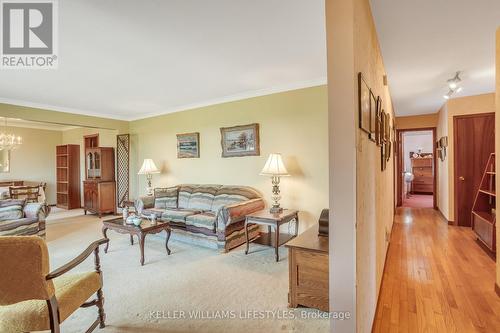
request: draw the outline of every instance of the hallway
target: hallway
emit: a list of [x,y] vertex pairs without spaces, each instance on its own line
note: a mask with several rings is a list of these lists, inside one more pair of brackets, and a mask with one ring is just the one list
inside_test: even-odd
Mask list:
[[472,231],[468,228],[448,226],[437,211],[430,209],[398,208],[392,234],[373,331],[378,332],[493,332],[500,327],[500,298],[494,292],[495,272],[495,262],[477,245]]

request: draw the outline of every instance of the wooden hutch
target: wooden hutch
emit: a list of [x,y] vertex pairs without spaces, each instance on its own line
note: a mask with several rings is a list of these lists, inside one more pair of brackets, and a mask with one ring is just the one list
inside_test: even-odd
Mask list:
[[57,207],[70,210],[70,209],[81,208],[80,173],[80,145],[69,144],[65,145],[60,145],[56,146],[56,205]]
[[115,213],[116,207],[115,165],[114,148],[108,147],[93,147],[85,149],[85,159],[86,171],[85,169],[86,180],[83,182],[84,186],[84,211],[86,215],[88,211],[97,214],[101,217],[105,213]]

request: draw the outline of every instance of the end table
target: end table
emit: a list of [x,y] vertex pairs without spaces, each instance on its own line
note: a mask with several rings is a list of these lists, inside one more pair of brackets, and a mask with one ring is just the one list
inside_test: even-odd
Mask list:
[[[275,248],[276,261],[279,262],[279,247],[297,236],[299,223],[298,212],[297,210],[284,209],[281,213],[271,213],[267,210],[261,210],[246,216],[245,224],[246,249],[245,254],[248,254],[249,250],[248,224],[268,225],[268,233],[262,233],[254,242],[264,245],[271,246]],[[289,223],[294,220],[296,221],[295,232],[294,234],[280,234],[280,226],[286,223]],[[274,233],[270,230],[274,228]]]

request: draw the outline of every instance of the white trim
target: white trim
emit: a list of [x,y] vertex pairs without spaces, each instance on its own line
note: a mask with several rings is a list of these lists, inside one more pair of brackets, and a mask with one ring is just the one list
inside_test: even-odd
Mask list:
[[58,112],[62,112],[74,114],[104,118],[116,120],[127,120],[127,119],[115,115],[107,114],[103,114],[93,111],[89,111],[72,108],[33,102],[21,100],[12,99],[0,97],[0,103],[8,104],[16,106],[28,107],[32,108],[41,109],[48,111]]
[[74,108],[64,107],[26,101],[4,98],[0,97],[0,103],[10,104],[12,105],[42,109],[50,111],[61,112],[112,119],[117,120],[132,121],[178,112],[214,105],[241,100],[278,93],[313,87],[327,84],[327,77],[318,79],[293,83],[285,85],[257,90],[249,91],[195,103],[182,105],[166,109],[161,111],[148,113],[137,116],[132,115],[128,116],[121,116],[103,113],[102,114],[95,111],[87,111]]

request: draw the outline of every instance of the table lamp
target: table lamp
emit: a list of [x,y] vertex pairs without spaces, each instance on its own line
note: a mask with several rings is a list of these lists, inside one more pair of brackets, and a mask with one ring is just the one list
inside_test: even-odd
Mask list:
[[141,168],[138,173],[139,174],[145,174],[147,178],[147,185],[146,192],[149,196],[153,195],[153,191],[151,183],[152,178],[152,174],[160,173],[159,169],[156,166],[153,160],[151,159],[144,159],[144,161]]
[[279,200],[281,199],[279,185],[281,176],[290,176],[282,160],[281,154],[277,153],[271,153],[268,158],[266,163],[260,174],[266,176],[271,176],[272,184],[273,185],[272,192],[272,197],[273,203],[270,209],[270,213],[280,213],[284,210],[280,206]]

